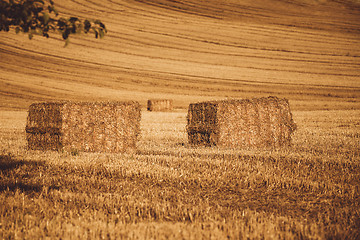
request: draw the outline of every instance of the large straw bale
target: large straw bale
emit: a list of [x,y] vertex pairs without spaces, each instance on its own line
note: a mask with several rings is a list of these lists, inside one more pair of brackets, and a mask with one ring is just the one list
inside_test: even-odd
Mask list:
[[173,100],[169,99],[149,99],[147,105],[147,110],[150,111],[171,111],[173,108]]
[[138,102],[75,102],[65,101],[63,102],[55,102],[37,103],[30,105],[26,129],[28,144],[29,149],[46,150],[60,150],[73,151],[71,150],[94,152],[126,152],[135,150],[138,136],[140,132],[140,106]]
[[200,145],[230,147],[250,148],[279,147],[289,145],[291,140],[291,135],[296,128],[296,125],[293,120],[288,100],[275,97],[270,97],[266,98],[258,98],[238,100],[231,100],[213,101],[189,104],[187,128],[189,143],[195,145]]

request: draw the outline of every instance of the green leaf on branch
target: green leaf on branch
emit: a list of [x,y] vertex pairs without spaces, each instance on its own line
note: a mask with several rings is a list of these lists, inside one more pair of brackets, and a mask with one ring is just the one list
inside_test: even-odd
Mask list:
[[84,23],[84,27],[85,33],[89,32],[90,28],[91,28],[91,24],[89,20],[85,20]]
[[69,21],[72,23],[74,23],[79,20],[77,17],[70,17]]
[[[69,37],[73,34],[81,33],[83,30],[86,34],[93,31],[95,38],[103,38],[107,32],[106,26],[99,19],[95,20],[81,19],[76,16],[71,16],[68,18],[58,17],[59,13],[54,6],[54,0],[0,0],[0,31],[9,31],[9,29],[14,28],[16,33],[23,32],[28,34],[29,39],[33,38],[34,34],[49,38],[49,32],[59,32],[62,36],[63,40],[68,41]],[[69,44],[66,42],[66,46]]]
[[63,33],[62,36],[64,40],[67,40],[69,36],[70,32],[70,29],[66,29]]
[[49,22],[50,18],[48,14],[49,13],[43,12],[43,20],[45,25],[47,25]]
[[44,1],[40,0],[34,0],[32,1],[40,3],[44,5]]
[[70,41],[70,39],[68,37],[65,41],[65,43],[64,47],[67,47]]
[[99,29],[99,33],[100,39],[104,38],[105,33],[103,29]]
[[105,26],[101,21],[100,23],[100,27],[104,29],[105,31],[106,33],[107,31]]

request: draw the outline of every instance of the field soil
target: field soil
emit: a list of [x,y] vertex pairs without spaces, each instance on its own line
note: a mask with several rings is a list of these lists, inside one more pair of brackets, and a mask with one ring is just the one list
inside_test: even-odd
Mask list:
[[[163,0],[61,0],[54,3],[61,15],[103,20],[109,31],[102,40],[84,34],[72,36],[67,47],[59,34],[51,34],[49,39],[36,35],[31,41],[26,34],[11,32],[0,32],[0,203],[0,239],[80,239],[89,238],[130,239],[360,239],[360,14],[360,2],[353,0],[267,0],[187,0],[183,1]],[[27,111],[30,103],[56,100],[97,101],[138,100],[142,107],[141,133],[136,152],[132,154],[87,153],[76,151],[28,151],[25,133]],[[186,129],[188,104],[200,101],[260,97],[275,96],[288,99],[297,128],[290,147],[278,149],[231,149],[212,147],[195,147],[188,144]],[[147,112],[147,99],[173,99],[174,110],[169,112]]]
[[26,110],[31,102],[58,99],[92,100],[137,99],[144,107],[148,98],[172,98],[176,107],[186,109],[189,103],[201,100],[275,95],[289,98],[294,109],[359,109],[360,86],[359,81],[360,47],[360,4],[356,1],[334,1],[302,0],[289,1],[275,0],[264,1],[230,0],[188,1],[148,0],[87,1],[62,0],[55,3],[57,10],[65,16],[76,16],[102,20],[109,30],[104,40],[97,40],[92,36],[74,36],[66,49],[60,35],[52,34],[50,40],[37,35],[31,41],[23,34],[0,32],[0,109],[13,109]]

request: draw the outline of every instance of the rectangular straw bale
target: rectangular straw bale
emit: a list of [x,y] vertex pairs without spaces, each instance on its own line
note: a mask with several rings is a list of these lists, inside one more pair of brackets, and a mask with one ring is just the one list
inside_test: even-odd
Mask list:
[[255,148],[272,147],[278,147],[290,144],[291,138],[291,133],[297,128],[293,120],[288,100],[275,97],[269,97],[267,98],[258,98],[238,100],[232,100],[214,101],[190,104],[188,112],[188,121],[187,128],[189,143],[195,145],[201,145],[231,147]]
[[173,100],[169,99],[149,99],[147,105],[147,110],[150,111],[171,111],[173,108]]
[[75,150],[93,152],[126,152],[135,150],[138,136],[140,132],[140,106],[138,102],[73,102],[68,101],[64,102],[53,102],[32,104],[29,108],[26,130],[29,149],[46,150],[59,150],[63,149],[67,151]]

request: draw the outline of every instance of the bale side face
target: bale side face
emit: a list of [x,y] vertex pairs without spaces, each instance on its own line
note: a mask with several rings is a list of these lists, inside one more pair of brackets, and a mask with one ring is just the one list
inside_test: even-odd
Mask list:
[[190,104],[188,111],[188,115],[187,118],[188,122],[187,126],[188,138],[190,144],[197,145],[203,145],[207,146],[216,145],[218,141],[218,136],[217,123],[216,119],[218,104],[210,102],[206,102],[204,103]]
[[28,113],[26,128],[26,136],[28,143],[28,148],[35,150],[58,150],[62,148],[61,137],[61,129],[62,125],[61,110],[63,103],[59,102],[55,103],[37,103],[30,105]]
[[[196,145],[200,144],[205,141],[207,135],[212,132],[216,133],[216,137],[209,141],[207,145],[215,145],[225,147],[259,148],[270,147],[279,147],[289,145],[291,140],[291,133],[295,130],[296,126],[293,121],[288,101],[285,99],[281,99],[274,97],[259,98],[240,100],[221,101],[191,104],[189,108],[189,118],[197,120],[195,121],[188,120],[188,129],[189,143]],[[208,119],[206,119],[204,105],[209,106],[216,106],[215,118],[212,116]],[[196,125],[202,125],[201,130],[196,128]],[[213,124],[208,123],[213,122]]]
[[248,117],[248,112],[253,112],[253,104],[249,101],[243,101],[239,102],[224,102],[220,103],[219,112],[217,116],[218,121],[219,125],[218,126],[220,134],[219,139],[218,146],[248,146],[251,139],[251,135],[256,134],[257,130],[255,127],[250,128],[248,126],[248,122],[252,120]]
[[136,102],[113,102],[101,103],[73,103],[65,104],[63,110],[63,132],[62,139],[63,145],[66,150],[76,149],[80,151],[97,152],[130,152],[135,150],[138,137],[140,130],[140,105]]
[[27,133],[27,136],[28,148],[34,150],[58,150],[62,149],[62,145],[60,139],[60,134],[55,134],[47,132],[43,133],[39,132],[35,132],[31,133]]
[[138,136],[140,132],[140,106],[138,102],[97,102],[93,103],[77,102],[65,102],[61,103],[41,103],[30,106],[27,127],[26,126],[28,145],[30,149],[47,150],[56,150],[63,149],[69,151],[73,150],[95,152],[127,152],[135,150]]
[[147,106],[147,110],[150,111],[171,111],[173,108],[173,100],[169,99],[154,99],[152,100],[148,100]]

